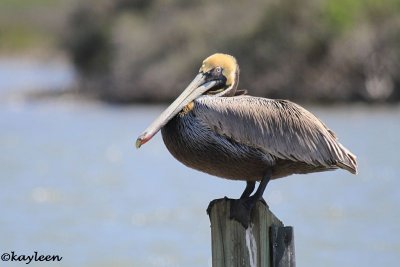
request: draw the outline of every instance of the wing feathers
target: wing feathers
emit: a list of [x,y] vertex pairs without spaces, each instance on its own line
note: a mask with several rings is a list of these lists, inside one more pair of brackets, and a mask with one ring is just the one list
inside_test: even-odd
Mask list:
[[213,97],[205,96],[196,100],[195,111],[197,116],[205,125],[219,134],[225,136],[243,144],[261,149],[278,158],[304,162],[311,165],[331,167],[336,166],[355,173],[357,168],[355,156],[351,153],[338,142],[334,133],[312,114],[297,104],[284,100],[276,100],[247,96],[225,97]]

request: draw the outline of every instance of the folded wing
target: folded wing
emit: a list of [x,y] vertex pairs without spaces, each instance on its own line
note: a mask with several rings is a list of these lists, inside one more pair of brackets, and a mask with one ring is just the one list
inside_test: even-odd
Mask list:
[[357,172],[356,157],[337,141],[335,134],[326,127],[321,121],[308,111],[296,104],[286,100],[276,100],[247,96],[225,97],[209,97],[205,96],[196,100],[196,116],[204,125],[219,134],[243,144],[260,149],[278,158],[301,162],[316,166],[337,167],[345,169],[353,173]]

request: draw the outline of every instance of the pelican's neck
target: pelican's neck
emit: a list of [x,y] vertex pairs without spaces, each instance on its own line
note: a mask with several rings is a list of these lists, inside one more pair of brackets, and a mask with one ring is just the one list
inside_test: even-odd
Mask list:
[[216,96],[223,97],[231,97],[235,95],[239,82],[239,78],[240,70],[238,65],[236,65],[236,69],[235,69],[234,73],[230,74],[232,75],[231,80],[232,80],[232,84],[226,89],[222,92],[216,95]]

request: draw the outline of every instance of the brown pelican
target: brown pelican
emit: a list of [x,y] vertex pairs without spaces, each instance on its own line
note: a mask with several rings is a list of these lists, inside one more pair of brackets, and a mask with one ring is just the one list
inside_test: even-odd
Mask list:
[[[239,67],[234,57],[224,54],[214,54],[204,60],[198,74],[182,93],[138,138],[136,142],[137,148],[147,142],[161,129],[163,140],[167,148],[174,157],[187,166],[223,178],[248,181],[242,196],[236,201],[231,210],[231,217],[237,220],[247,227],[250,217],[250,212],[257,201],[261,199],[266,186],[270,180],[290,175],[324,171],[340,168],[356,174],[357,170],[356,157],[342,145],[338,141],[335,134],[322,122],[311,113],[295,103],[285,100],[277,100],[250,96],[243,94],[243,90],[237,90],[239,79]],[[260,185],[252,196],[256,181],[260,181]]]

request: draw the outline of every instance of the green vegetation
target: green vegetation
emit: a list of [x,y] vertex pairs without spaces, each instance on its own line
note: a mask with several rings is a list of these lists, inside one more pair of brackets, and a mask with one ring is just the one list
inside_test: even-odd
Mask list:
[[385,16],[398,16],[400,9],[400,0],[328,0],[322,6],[323,15],[328,24],[329,28],[340,33],[353,28],[357,26],[358,23],[366,23],[384,19]]
[[12,52],[25,51],[37,47],[49,47],[55,43],[54,36],[28,25],[29,26],[19,25],[13,25],[1,30],[0,36],[1,40],[0,47],[0,52],[6,53],[7,52]]
[[11,53],[28,53],[33,50],[41,50],[45,51],[49,49],[57,49],[58,43],[58,36],[64,25],[67,12],[76,1],[50,0],[0,0],[0,53],[4,54]]
[[287,98],[306,101],[348,101],[393,102],[400,101],[400,0],[292,0],[270,1],[257,0],[245,1],[121,0],[89,0],[85,1],[39,0],[3,0],[0,4],[0,51],[25,50],[35,47],[54,47],[64,49],[80,74],[80,90],[111,101],[135,102],[140,101],[169,101],[179,93],[197,69],[202,59],[215,52],[230,53],[237,57],[242,71],[240,86],[255,95]]

